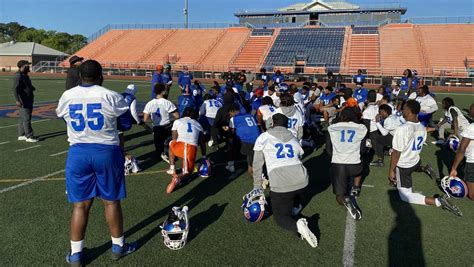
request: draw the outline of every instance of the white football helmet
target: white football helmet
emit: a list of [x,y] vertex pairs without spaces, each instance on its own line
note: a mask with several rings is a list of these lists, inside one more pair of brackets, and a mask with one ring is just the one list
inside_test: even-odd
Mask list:
[[131,173],[137,173],[141,170],[138,165],[136,159],[131,155],[127,154],[126,156],[125,154],[125,162],[124,167],[125,171],[125,175],[129,175]]
[[177,207],[173,207],[168,216],[168,217],[160,228],[162,229],[161,233],[164,238],[164,244],[169,248],[173,250],[178,250],[184,247],[187,241],[187,237],[189,232],[189,224],[188,207],[184,206],[183,208]]

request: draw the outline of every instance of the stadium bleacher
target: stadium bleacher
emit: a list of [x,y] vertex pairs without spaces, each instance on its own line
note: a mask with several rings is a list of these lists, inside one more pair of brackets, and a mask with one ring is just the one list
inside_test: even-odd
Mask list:
[[267,57],[265,62],[265,66],[293,66],[295,62],[295,57],[306,57],[306,66],[318,66],[322,65],[335,66],[339,66],[344,42],[345,28],[304,28],[302,29],[282,29]]

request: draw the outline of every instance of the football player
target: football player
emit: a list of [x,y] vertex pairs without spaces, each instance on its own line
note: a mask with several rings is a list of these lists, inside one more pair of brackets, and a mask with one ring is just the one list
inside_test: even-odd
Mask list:
[[254,169],[253,175],[254,179],[254,191],[263,193],[263,180],[262,176],[264,163],[266,165],[270,186],[270,193],[273,215],[276,221],[279,226],[296,234],[300,234],[312,247],[317,247],[318,241],[316,237],[308,227],[306,219],[301,218],[296,221],[293,216],[297,216],[302,208],[301,204],[297,204],[309,182],[307,171],[300,159],[304,153],[302,148],[291,132],[287,129],[288,123],[288,119],[284,114],[277,113],[272,116],[273,126],[257,138],[254,148],[254,159],[253,163]]
[[[194,166],[196,158],[198,144],[201,148],[202,158],[206,160],[206,151],[205,140],[202,127],[196,120],[197,116],[196,112],[193,107],[189,107],[184,110],[182,117],[173,123],[172,132],[172,140],[169,145],[170,146],[169,155],[169,162],[170,166],[167,172],[168,174],[172,175],[172,179],[167,187],[166,191],[168,194],[172,193],[176,186],[180,184],[194,172]],[[180,176],[176,175],[175,164],[175,157],[181,158],[183,161],[183,168]]]
[[[468,187],[468,198],[474,201],[474,122],[465,127],[461,134],[462,138],[457,152],[451,169],[450,176],[453,177],[458,177],[457,169],[465,156],[466,160],[464,172],[464,180]],[[471,104],[470,109],[470,114],[471,118],[474,118],[474,104]]]
[[377,159],[369,164],[371,166],[384,167],[384,147],[392,145],[394,130],[404,123],[404,121],[400,120],[399,117],[392,113],[392,108],[386,104],[382,104],[379,108],[379,113],[376,118],[376,124],[378,132],[372,136],[372,145],[374,149]]
[[370,90],[368,93],[366,100],[367,102],[367,107],[363,110],[362,117],[364,120],[369,129],[369,138],[367,141],[368,143],[368,147],[372,147],[372,143],[378,131],[376,123],[376,116],[377,116],[379,112],[379,108],[376,102],[376,93],[374,90]]
[[195,99],[190,90],[190,86],[186,86],[183,92],[178,98],[178,111],[180,116],[182,117],[184,110],[189,107],[196,109],[196,104]]
[[453,129],[452,135],[457,137],[461,140],[461,135],[464,129],[469,126],[469,122],[465,116],[463,115],[461,110],[457,107],[456,107],[453,98],[447,97],[442,100],[442,105],[445,110],[444,117],[434,128],[428,128],[427,131],[433,131],[438,129],[438,140],[431,143],[436,144],[445,144],[445,140],[444,131],[449,128]]
[[214,120],[216,116],[218,110],[222,107],[222,103],[221,102],[217,100],[209,94],[207,94],[203,97],[204,101],[200,108],[199,115],[205,117],[208,123],[210,129],[211,135],[211,139],[208,143],[209,147],[212,147],[214,143],[218,143],[217,134],[217,130],[214,126]]
[[420,103],[414,100],[408,100],[403,107],[403,113],[406,123],[398,127],[394,133],[392,145],[393,151],[391,155],[391,162],[388,177],[391,184],[397,187],[401,200],[412,204],[429,205],[440,207],[453,213],[459,216],[460,212],[456,206],[450,203],[447,196],[437,197],[427,197],[419,193],[413,192],[412,185],[412,173],[424,171],[428,174],[431,174],[431,178],[434,179],[434,172],[428,164],[426,168],[421,166],[420,154],[427,135],[426,128],[419,122],[418,117],[420,110]]
[[[360,193],[361,185],[361,178],[363,170],[363,165],[361,161],[361,155],[362,141],[366,137],[367,131],[367,127],[361,123],[361,115],[358,107],[346,107],[341,111],[339,121],[328,127],[328,130],[332,147],[332,156],[331,165],[332,175],[331,179],[334,192],[336,196],[336,201],[341,205],[345,206],[353,219],[360,220],[362,215],[354,200],[351,196],[357,197]],[[349,190],[349,185],[351,177],[354,177],[354,182],[351,190]]]
[[164,143],[167,138],[171,135],[171,119],[172,117],[176,119],[179,118],[179,114],[175,105],[170,101],[166,97],[166,88],[164,84],[159,83],[155,85],[155,91],[156,97],[152,100],[147,103],[143,111],[144,115],[144,122],[154,121],[153,122],[154,143],[156,151],[163,159],[163,160],[168,161],[168,156],[162,152],[164,152]]
[[248,169],[248,173],[252,176],[253,153],[254,145],[256,140],[260,134],[260,130],[254,116],[247,114],[241,114],[238,104],[234,104],[230,110],[230,117],[231,117],[228,130],[230,130],[240,139],[241,143],[241,154],[247,157]]
[[262,132],[266,131],[267,127],[268,129],[269,127],[270,120],[272,116],[276,111],[276,107],[273,104],[271,97],[267,96],[262,99],[262,101],[261,105],[258,110],[256,115],[258,123],[259,126]]
[[357,87],[353,94],[353,97],[356,98],[360,109],[363,110],[364,110],[365,104],[367,100],[369,91],[361,86],[362,85],[357,85]]
[[124,154],[120,147],[117,126],[117,118],[129,110],[128,104],[120,94],[102,87],[102,68],[99,62],[92,60],[87,60],[80,67],[80,75],[82,84],[64,92],[60,99],[56,110],[57,116],[65,120],[67,124],[68,138],[70,146],[66,164],[66,184],[68,201],[73,203],[73,209],[70,226],[70,236],[71,250],[66,257],[66,261],[73,266],[81,266],[83,259],[83,251],[85,234],[89,216],[89,212],[95,197],[100,197],[104,205],[105,214],[112,240],[112,258],[116,260],[135,251],[138,246],[125,243],[123,228],[123,217],[120,201],[126,197],[124,173]]
[[280,113],[284,115],[288,118],[288,127],[289,131],[293,134],[298,141],[301,141],[303,137],[304,116],[296,106],[294,100],[295,99],[291,95],[285,94],[280,97],[280,108],[276,109],[276,113]]
[[156,95],[154,91],[155,85],[159,83],[163,84],[163,65],[157,65],[156,68],[156,72],[153,73],[151,83],[152,84],[151,89],[151,99],[155,99]]
[[179,73],[178,80],[178,84],[180,87],[183,92],[187,87],[190,87],[193,79],[193,76],[189,71],[187,66],[183,66],[183,70]]
[[430,95],[429,88],[427,85],[420,86],[422,87],[417,88],[416,92],[417,96],[416,96],[415,100],[420,103],[420,108],[421,106],[420,112],[418,115],[420,123],[427,128],[430,123],[432,118],[432,116],[438,109],[438,107],[435,99]]

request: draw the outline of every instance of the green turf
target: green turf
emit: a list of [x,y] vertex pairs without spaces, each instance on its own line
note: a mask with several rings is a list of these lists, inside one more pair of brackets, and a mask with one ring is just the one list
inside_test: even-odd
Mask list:
[[[304,160],[310,173],[309,202],[303,212],[320,238],[320,246],[316,249],[279,228],[271,216],[257,225],[244,222],[240,206],[242,195],[252,189],[251,179],[245,174],[245,166],[239,163],[237,178],[232,180],[222,166],[216,168],[214,176],[208,179],[198,178],[170,195],[164,193],[170,177],[160,172],[168,166],[157,162],[151,142],[152,136],[136,126],[127,135],[127,147],[133,148],[130,152],[140,160],[146,160],[143,164],[145,174],[127,177],[128,198],[123,202],[127,240],[138,240],[142,246],[137,252],[119,261],[119,265],[220,265],[306,265],[341,266],[342,262],[346,216],[345,209],[337,206],[329,182],[329,160],[320,148]],[[372,168],[364,183],[374,187],[364,187],[359,202],[363,212],[363,220],[356,224],[355,264],[361,266],[423,266],[473,266],[474,256],[471,252],[474,235],[474,204],[466,200],[454,201],[465,214],[461,219],[438,208],[403,204],[387,182],[387,167],[379,169]],[[38,182],[0,195],[0,266],[63,265],[66,252],[69,247],[68,228],[71,206],[66,202],[64,174],[60,173],[50,180]],[[12,180],[39,177],[64,169],[66,154],[49,156],[68,149],[64,122],[54,119],[33,124],[36,135],[44,138],[39,147],[21,152],[14,151],[36,145],[16,141],[16,127],[0,128],[0,143],[11,141],[1,146],[0,190],[21,183]],[[190,207],[191,231],[189,243],[181,251],[171,251],[164,246],[160,235],[159,226],[172,206],[185,204]],[[101,204],[98,200],[92,210],[86,237],[87,262],[97,266],[110,265],[110,241]],[[32,80],[37,89],[36,102],[56,101],[63,91],[64,80],[36,79]],[[422,161],[437,166],[444,175],[453,157],[452,153],[430,144],[423,148]],[[414,189],[428,195],[442,193],[428,177],[417,173],[414,177]],[[0,78],[0,106],[13,103],[10,90],[11,80],[5,76]],[[138,100],[145,101],[149,98],[149,83],[139,82]],[[467,108],[474,98],[468,95],[459,96],[451,94],[460,107]],[[105,81],[105,86],[121,92],[130,81]],[[17,124],[16,118],[0,118],[0,127]],[[218,153],[211,156],[215,162],[222,162],[223,155]],[[445,96],[439,94],[438,101]]]

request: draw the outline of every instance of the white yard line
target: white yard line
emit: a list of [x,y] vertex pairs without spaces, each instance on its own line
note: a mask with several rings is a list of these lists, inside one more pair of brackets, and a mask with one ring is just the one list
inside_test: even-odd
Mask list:
[[10,141],[6,141],[4,142],[0,142],[0,145],[2,145],[10,143]]
[[347,211],[345,230],[344,244],[343,253],[343,257],[342,262],[344,267],[353,267],[354,265],[355,253],[356,231],[356,222]]
[[[17,127],[19,125],[17,124],[12,124],[14,125],[0,126],[0,129],[13,127]],[[49,121],[52,119],[44,119],[42,120],[38,120],[30,122],[33,123],[31,124],[42,122]]]
[[42,146],[40,145],[36,145],[34,146],[21,149],[14,150],[16,151],[14,152],[19,152],[24,151],[35,148]]
[[17,189],[31,184],[45,179],[52,176],[62,173],[66,170],[64,169],[40,177],[34,178],[30,180],[13,186],[5,188],[0,190],[0,194],[1,194]]
[[368,184],[363,184],[362,187],[374,188],[376,186]]
[[68,152],[68,150],[60,152],[53,154],[50,155],[48,156],[52,157],[64,154]]

